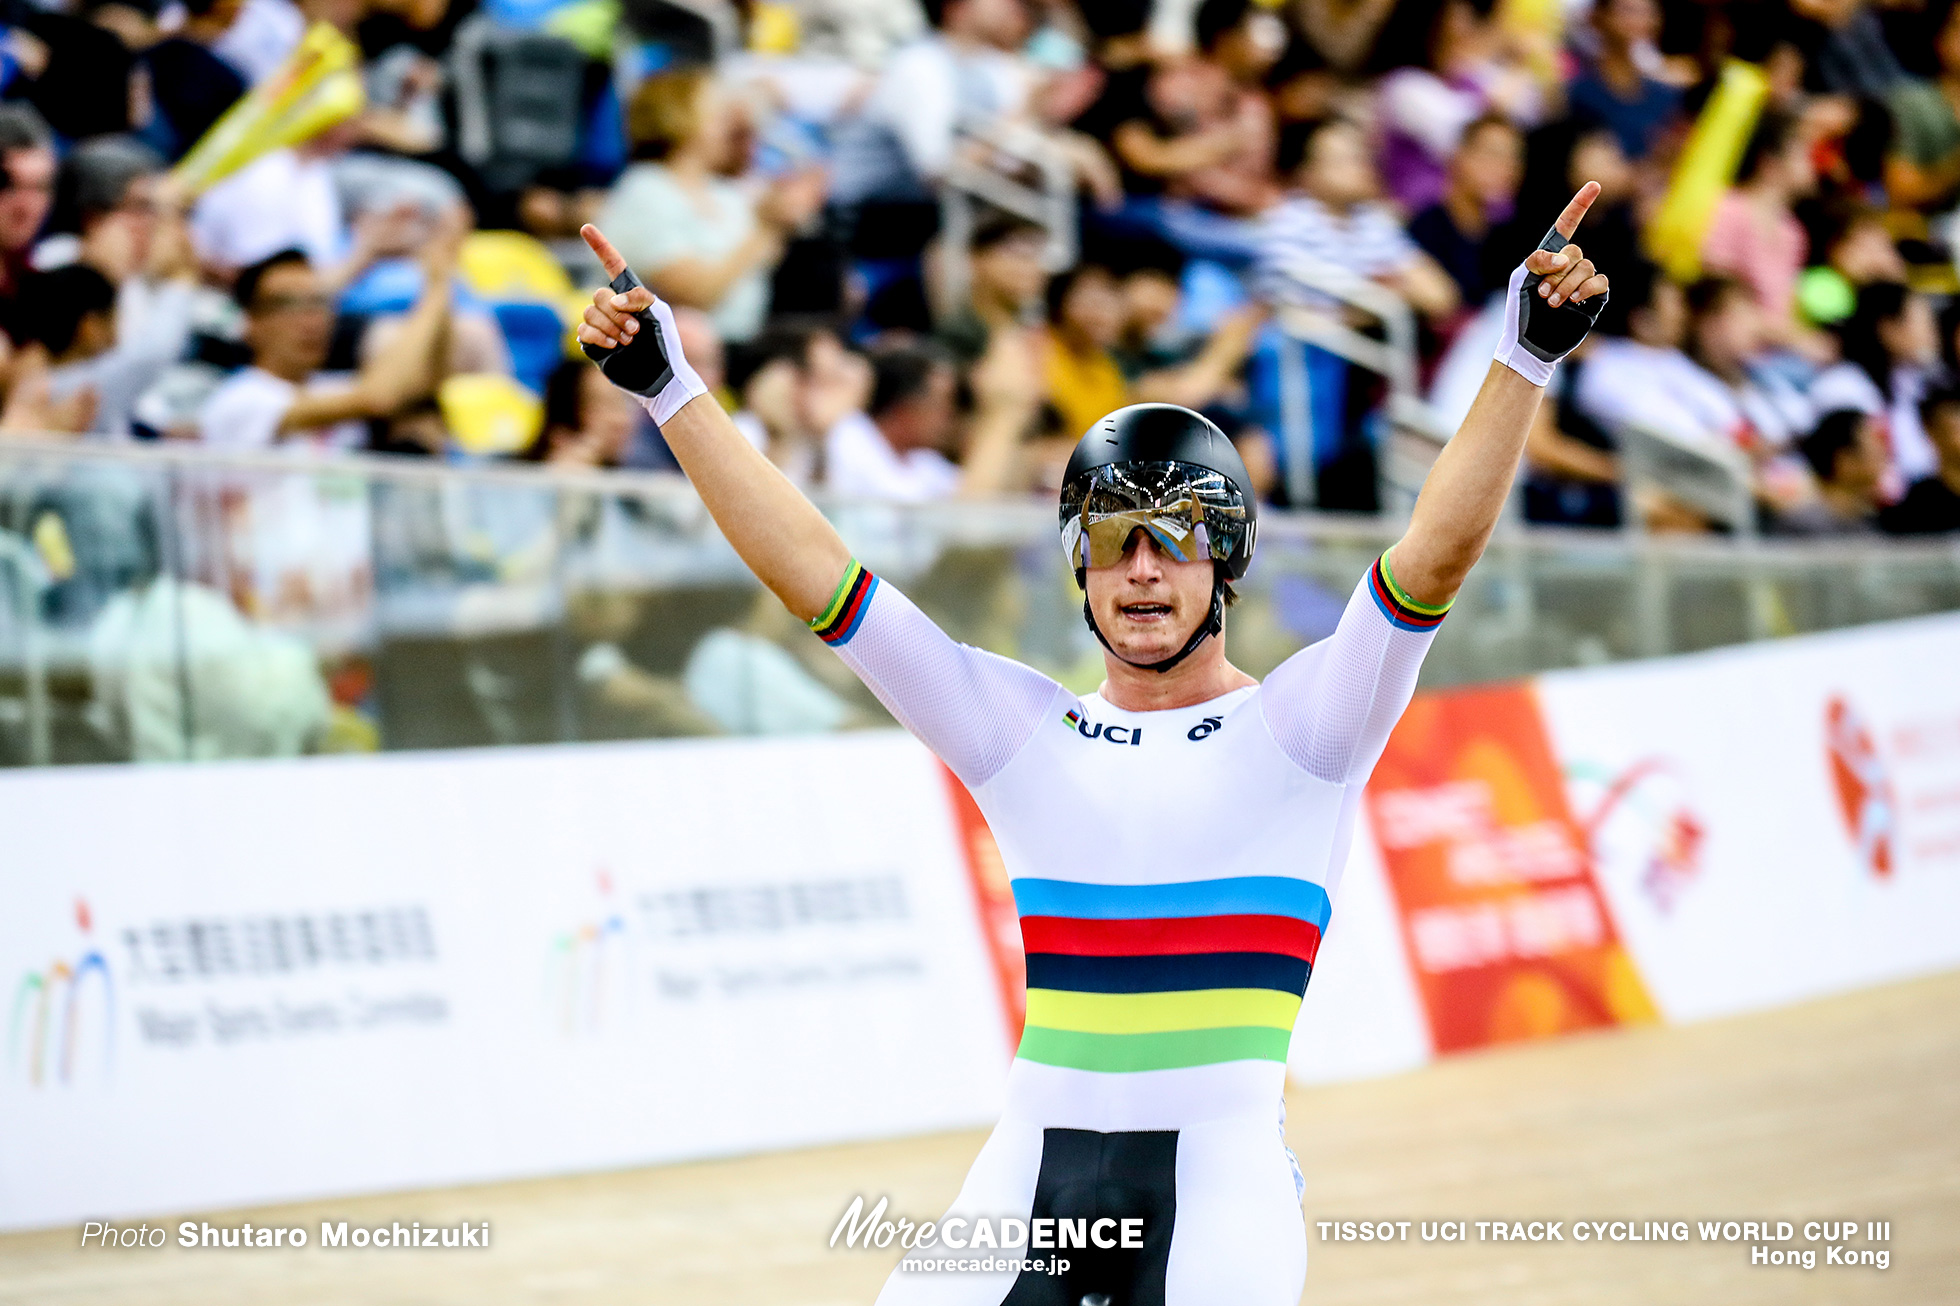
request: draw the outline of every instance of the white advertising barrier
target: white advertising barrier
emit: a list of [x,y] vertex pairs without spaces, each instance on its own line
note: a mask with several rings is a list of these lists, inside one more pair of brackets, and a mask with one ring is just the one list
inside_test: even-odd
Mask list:
[[1597,875],[1623,939],[1664,1018],[1678,1022],[1760,1008],[1960,965],[1960,616],[1941,616],[1651,662],[1544,675],[1535,686],[1576,820],[1589,836]]
[[1399,931],[1397,914],[1372,831],[1366,821],[1358,821],[1347,865],[1334,895],[1331,915],[1296,1022],[1288,1057],[1289,1075],[1297,1083],[1333,1082],[1396,1073],[1429,1062],[1434,1053]]
[[647,743],[259,763],[31,770],[0,776],[0,828],[8,832],[0,889],[0,983],[7,985],[6,1061],[0,1079],[0,1229],[652,1162],[991,1123],[1010,1054],[994,978],[936,762],[906,735],[887,733],[803,741]]

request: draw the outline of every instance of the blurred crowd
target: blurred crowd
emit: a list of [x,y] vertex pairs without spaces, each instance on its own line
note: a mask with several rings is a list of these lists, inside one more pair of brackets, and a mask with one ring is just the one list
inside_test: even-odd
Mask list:
[[[1527,450],[1522,505],[1530,520],[1575,526],[1728,529],[1704,504],[1628,476],[1628,439],[1643,432],[1737,470],[1764,528],[1806,535],[1960,530],[1960,11],[1944,0],[738,0],[8,0],[0,66],[0,431],[597,467],[673,468],[657,429],[568,345],[579,294],[601,279],[576,232],[595,221],[676,312],[686,352],[745,435],[799,483],[843,496],[910,501],[1052,490],[1074,439],[1122,403],[1163,399],[1203,410],[1238,443],[1263,497],[1368,512],[1381,504],[1388,383],[1350,348],[1306,348],[1308,438],[1287,438],[1285,318],[1304,312],[1361,342],[1394,334],[1357,285],[1405,304],[1419,386],[1445,429],[1462,413],[1488,365],[1506,279],[1581,182],[1603,187],[1579,240],[1614,284],[1599,331],[1559,373]],[[203,185],[183,159],[235,105],[272,95],[322,23],[357,47],[364,105]],[[1760,101],[1695,250],[1656,249],[1652,233],[1696,124],[1738,60],[1753,68]]]

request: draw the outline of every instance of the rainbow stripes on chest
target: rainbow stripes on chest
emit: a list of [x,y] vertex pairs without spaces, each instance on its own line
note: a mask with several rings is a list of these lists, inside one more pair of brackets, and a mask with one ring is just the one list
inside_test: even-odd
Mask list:
[[827,645],[837,646],[847,643],[856,632],[878,583],[878,578],[853,559],[823,612],[807,624]]
[[1027,955],[1027,1017],[1018,1055],[1033,1062],[1088,1071],[1135,1072],[1256,1059],[1284,1062],[1291,1031],[1331,907],[1322,887],[1289,877],[1239,877],[1155,885],[1108,886],[1028,877],[1012,881]]

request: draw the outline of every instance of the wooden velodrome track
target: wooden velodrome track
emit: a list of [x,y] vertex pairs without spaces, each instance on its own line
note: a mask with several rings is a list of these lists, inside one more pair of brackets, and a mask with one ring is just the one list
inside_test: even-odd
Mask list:
[[[1685,1028],[1617,1032],[1471,1055],[1389,1079],[1291,1092],[1288,1131],[1306,1169],[1308,1219],[1614,1219],[1891,1219],[1890,1269],[1753,1267],[1742,1244],[1323,1243],[1313,1234],[1305,1301],[1320,1306],[1474,1303],[1611,1306],[1960,1302],[1960,974],[1948,974],[1767,1013]],[[629,1172],[327,1202],[223,1216],[314,1229],[314,1244],[301,1252],[78,1251],[76,1229],[0,1237],[0,1302],[56,1306],[153,1306],[638,1303],[654,1306],[867,1306],[896,1254],[828,1250],[824,1242],[851,1194],[889,1194],[897,1212],[935,1214],[952,1196],[983,1134],[959,1134]],[[316,1224],[326,1217],[353,1222],[491,1220],[495,1243],[489,1252],[322,1252]]]

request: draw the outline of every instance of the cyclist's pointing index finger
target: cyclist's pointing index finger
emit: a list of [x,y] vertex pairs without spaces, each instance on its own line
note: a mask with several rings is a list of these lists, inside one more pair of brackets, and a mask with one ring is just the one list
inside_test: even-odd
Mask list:
[[1554,229],[1568,241],[1572,238],[1585,214],[1599,194],[1601,188],[1597,182],[1589,181],[1574,196],[1554,224]]
[[616,277],[627,269],[627,262],[606,237],[593,224],[584,224],[579,232],[588,245],[601,261],[609,278]]

